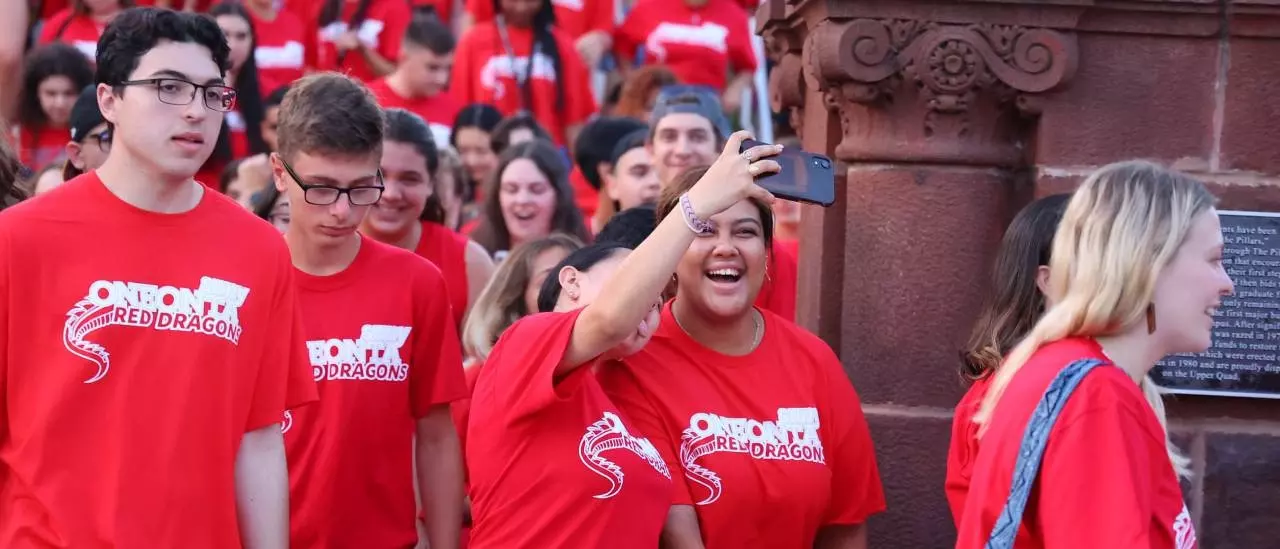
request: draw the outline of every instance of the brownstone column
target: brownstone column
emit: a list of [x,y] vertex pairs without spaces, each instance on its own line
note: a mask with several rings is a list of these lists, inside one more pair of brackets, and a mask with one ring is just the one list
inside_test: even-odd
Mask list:
[[[789,113],[808,150],[825,152],[840,162],[840,200],[831,209],[805,208],[803,220],[799,313],[802,322],[836,348],[861,396],[873,431],[890,510],[871,522],[873,548],[940,548],[954,545],[954,532],[942,489],[952,409],[964,389],[957,374],[959,351],[978,310],[992,255],[1007,222],[1033,196],[1071,189],[1091,168],[1132,156],[1160,160],[1200,173],[1224,199],[1224,208],[1280,211],[1280,130],[1280,7],[1265,1],[924,0],[872,1],[769,0],[756,15],[771,55],[779,61],[770,82],[774,109]],[[1280,402],[1181,396],[1172,404],[1176,437],[1192,452],[1201,474],[1185,487],[1205,547],[1271,547],[1280,533]]]

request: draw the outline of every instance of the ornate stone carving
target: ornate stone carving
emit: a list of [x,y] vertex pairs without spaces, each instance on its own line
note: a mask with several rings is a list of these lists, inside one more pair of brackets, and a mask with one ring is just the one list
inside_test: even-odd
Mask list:
[[[770,106],[774,112],[787,113],[791,127],[801,134],[806,90],[808,89],[805,79],[803,54],[804,42],[798,29],[787,26],[780,17],[766,22],[763,26],[763,35],[766,53],[776,64],[769,76],[768,86]],[[768,7],[774,8],[776,4]]]
[[[1074,73],[1076,58],[1074,37],[1052,30],[993,24],[960,25],[901,19],[857,19],[850,22],[818,24],[809,37],[813,68],[828,99],[842,104],[845,139],[837,149],[837,154],[852,160],[902,160],[904,154],[928,161],[1005,165],[1018,164],[1024,155],[1019,115],[1036,115],[1039,103],[1032,96],[1062,87]],[[902,125],[907,119],[919,121],[913,129]],[[907,147],[893,146],[894,142],[913,144]]]

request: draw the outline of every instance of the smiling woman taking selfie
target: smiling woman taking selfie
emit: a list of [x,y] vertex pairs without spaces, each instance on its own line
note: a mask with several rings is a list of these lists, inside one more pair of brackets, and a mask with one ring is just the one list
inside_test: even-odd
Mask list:
[[[957,548],[1018,547],[1194,547],[1196,535],[1179,486],[1179,477],[1188,474],[1189,463],[1168,440],[1161,396],[1148,374],[1158,361],[1171,354],[1203,352],[1210,346],[1216,309],[1234,288],[1222,265],[1223,239],[1213,197],[1198,180],[1143,161],[1107,165],[1088,177],[1068,204],[1052,247],[1047,299],[1052,305],[996,371],[976,417],[982,446],[975,461],[960,523]],[[1042,457],[1029,461],[1040,470],[1024,467],[1023,458],[1034,448],[1024,443],[1024,432],[1042,433]],[[1066,391],[1058,416],[1034,411],[1043,398]],[[1075,379],[1075,389],[1053,390],[1065,379]],[[995,546],[987,544],[993,533],[1002,534]],[[1025,480],[1013,491],[1015,473]],[[1002,514],[1007,505],[1020,513]],[[1015,506],[1025,501],[1025,512]]]
[[746,134],[735,134],[714,166],[681,199],[684,208],[665,217],[650,237],[633,252],[615,244],[594,245],[570,254],[545,281],[537,299],[540,313],[512,324],[494,348],[477,380],[468,432],[466,452],[474,515],[471,548],[656,548],[669,506],[672,474],[643,430],[631,429],[625,412],[618,409],[602,390],[595,371],[637,352],[648,340],[659,315],[660,294],[697,234],[694,228],[750,197],[766,202],[773,198],[754,182],[753,176],[778,170],[777,163],[765,157],[777,152],[772,146],[755,147],[742,156],[736,153]]
[[[659,328],[644,351],[601,371],[601,382],[612,399],[654,443],[673,473],[674,487],[663,540],[669,547],[864,547],[866,518],[884,509],[884,499],[868,429],[856,394],[837,357],[825,343],[791,322],[754,304],[767,276],[773,221],[770,205],[758,200],[744,199],[705,221],[675,270],[676,297],[664,307]],[[692,169],[665,186],[659,205],[658,218],[683,209],[683,195],[706,169]],[[743,432],[741,425],[756,425],[761,431]]]

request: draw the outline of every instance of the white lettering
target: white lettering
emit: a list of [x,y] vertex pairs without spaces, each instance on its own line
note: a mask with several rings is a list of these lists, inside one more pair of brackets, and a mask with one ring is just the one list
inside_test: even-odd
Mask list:
[[255,50],[254,55],[255,61],[259,69],[299,69],[303,67],[305,56],[305,47],[297,41],[289,41],[280,46],[258,46]]
[[716,473],[698,464],[697,460],[708,455],[718,453],[740,453],[759,460],[801,461],[825,465],[824,448],[818,434],[820,423],[816,408],[779,408],[777,421],[762,421],[754,419],[725,417],[710,413],[694,413],[682,437],[681,456],[688,479],[708,489],[709,495],[697,504],[704,505],[712,503],[718,499],[723,489],[721,480]]
[[313,376],[316,381],[329,380],[381,381],[400,382],[407,380],[409,365],[402,360],[401,349],[407,341],[411,328],[402,326],[380,325],[363,325],[359,339],[340,339],[312,340],[307,342],[309,359],[313,369]]
[[202,277],[198,289],[135,282],[98,280],[90,284],[87,294],[68,311],[63,333],[63,342],[68,351],[95,364],[98,371],[85,383],[93,383],[105,376],[110,366],[110,354],[105,348],[84,338],[91,333],[108,326],[126,326],[195,333],[217,337],[237,346],[242,333],[238,312],[247,299],[249,289],[240,285],[210,277]]
[[528,68],[531,60],[528,56],[512,57],[501,55],[490,57],[480,71],[480,81],[482,86],[493,91],[496,98],[501,99],[506,92],[502,79],[518,80],[517,76],[529,74],[529,78],[541,80],[551,83],[556,82],[557,76],[551,59],[543,53],[538,53],[533,58],[531,74]]
[[658,25],[648,36],[645,43],[645,50],[653,53],[659,61],[665,61],[667,56],[667,47],[671,45],[685,45],[701,47],[720,53],[725,53],[727,49],[728,28],[715,23],[707,22],[700,25],[694,25],[664,22]]

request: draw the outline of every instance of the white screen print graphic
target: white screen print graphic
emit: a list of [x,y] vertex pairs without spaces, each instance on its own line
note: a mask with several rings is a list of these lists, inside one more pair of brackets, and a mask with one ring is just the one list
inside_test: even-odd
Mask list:
[[648,439],[631,435],[617,415],[610,412],[604,412],[602,418],[589,426],[580,441],[579,450],[579,458],[587,468],[610,482],[610,489],[593,497],[597,499],[606,499],[614,497],[622,490],[625,476],[621,467],[601,455],[604,452],[621,449],[631,451],[643,459],[660,474],[670,480],[670,473],[659,453]]
[[108,326],[131,326],[158,330],[196,333],[216,337],[237,345],[243,331],[237,313],[247,299],[249,288],[212,277],[202,277],[198,288],[193,289],[136,282],[99,280],[92,283],[86,295],[67,312],[63,333],[63,344],[69,352],[94,364],[96,371],[85,383],[94,383],[106,376],[110,368],[110,352],[101,345],[85,339],[92,333]]
[[409,367],[401,358],[401,349],[407,341],[411,331],[411,327],[388,325],[366,324],[361,327],[359,339],[327,339],[306,341],[315,381],[338,380],[401,382],[407,380]]
[[686,478],[706,488],[709,493],[698,505],[707,505],[715,502],[722,495],[723,485],[717,473],[697,463],[700,458],[717,453],[731,453],[744,454],[755,460],[800,461],[825,464],[824,450],[818,434],[820,424],[817,409],[811,408],[779,408],[777,421],[725,417],[710,413],[696,413],[691,416],[689,427],[683,431],[680,452]]
[[1191,517],[1185,503],[1179,515],[1175,519],[1172,527],[1175,537],[1176,549],[1191,549],[1195,547],[1197,542],[1197,537]]

